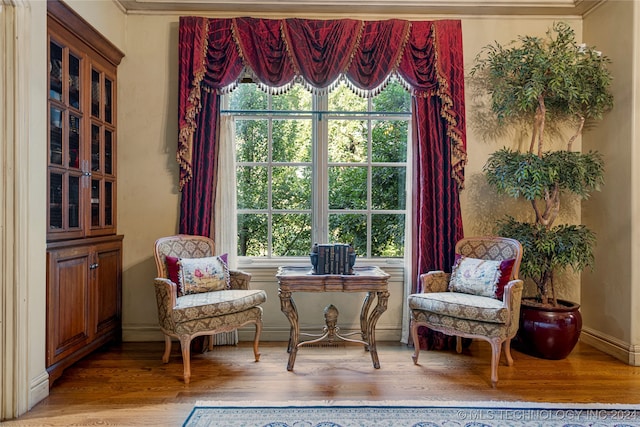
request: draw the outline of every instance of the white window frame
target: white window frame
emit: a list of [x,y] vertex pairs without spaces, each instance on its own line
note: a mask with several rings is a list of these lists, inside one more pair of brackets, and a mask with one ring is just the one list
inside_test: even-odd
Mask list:
[[[404,120],[408,122],[407,148],[410,152],[411,130],[411,112],[403,113],[382,114],[372,111],[372,99],[368,97],[368,111],[360,113],[341,113],[328,111],[329,93],[312,95],[312,111],[286,114],[274,113],[270,110],[263,113],[254,114],[243,112],[239,114],[232,111],[223,109],[222,113],[243,119],[268,120],[269,156],[266,164],[271,174],[271,167],[282,164],[272,160],[272,121],[282,117],[289,119],[308,119],[312,121],[312,156],[311,160],[312,174],[312,199],[311,203],[312,229],[311,238],[313,242],[326,243],[329,232],[329,213],[343,211],[329,209],[329,185],[328,172],[330,166],[354,166],[354,163],[333,163],[328,161],[328,124],[330,120],[369,120],[367,143],[367,161],[359,164],[358,167],[368,167],[367,190],[367,208],[362,210],[354,210],[355,213],[367,215],[367,254],[371,252],[371,214],[405,214],[405,257],[394,258],[358,256],[358,265],[385,265],[403,267],[407,256],[409,242],[407,230],[410,217],[410,203],[408,190],[410,181],[410,153],[407,153],[407,161],[400,163],[388,163],[372,162],[372,141],[371,122],[379,120]],[[407,185],[405,191],[405,210],[383,210],[371,209],[372,183],[372,167],[390,166],[397,167],[404,164]],[[270,267],[282,265],[309,265],[309,258],[304,256],[286,257],[269,255],[263,257],[237,256],[239,268],[262,267]],[[266,211],[270,221],[274,211],[271,201],[272,193],[269,189],[268,199],[269,205]],[[269,246],[268,250],[271,254],[272,227],[268,227]],[[265,210],[242,210],[242,213],[265,213]],[[310,164],[303,162],[290,162],[291,166]],[[222,105],[228,106],[228,94]],[[269,97],[268,109],[273,99]],[[247,167],[253,163],[244,163]],[[306,209],[298,212],[307,213]],[[287,212],[295,213],[296,209]]]

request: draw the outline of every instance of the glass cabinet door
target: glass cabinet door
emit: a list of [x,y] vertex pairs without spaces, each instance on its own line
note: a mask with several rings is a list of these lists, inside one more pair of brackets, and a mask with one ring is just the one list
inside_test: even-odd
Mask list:
[[115,167],[114,163],[115,133],[113,118],[113,111],[114,83],[113,79],[100,69],[91,67],[91,128],[90,159],[89,164],[91,172],[89,234],[93,235],[102,233],[115,227],[114,209],[115,199]]
[[83,116],[81,106],[81,75],[82,59],[68,48],[51,40],[49,46],[49,92],[48,177],[48,239],[55,239],[79,237],[83,235],[83,208],[82,204],[83,184],[82,157],[84,153],[82,141],[82,132]]
[[64,44],[53,33],[49,33],[49,46],[48,149],[47,164],[48,172],[47,237],[48,241],[93,236],[116,234],[116,205],[116,118],[115,114],[116,86],[115,82],[116,68],[99,57],[90,56],[75,48],[73,43]]

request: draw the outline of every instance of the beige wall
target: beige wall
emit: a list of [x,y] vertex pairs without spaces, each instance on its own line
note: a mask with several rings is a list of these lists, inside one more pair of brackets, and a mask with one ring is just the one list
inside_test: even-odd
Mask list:
[[125,42],[127,17],[123,10],[119,7],[115,1],[111,0],[62,0],[68,5],[77,13],[85,19],[92,26],[112,43],[117,46],[120,50],[125,51]]
[[632,30],[638,18],[637,2],[608,2],[584,19],[584,38],[587,43],[596,45],[612,59],[611,69],[615,78],[613,82],[614,108],[599,126],[584,136],[584,149],[602,151],[606,164],[605,188],[583,204],[583,221],[597,233],[598,241],[594,270],[583,273],[582,294],[582,308],[585,330],[590,343],[602,348],[613,348],[618,357],[633,364],[640,339],[638,328],[640,314],[638,310],[638,293],[640,266],[638,262],[640,239],[638,225],[638,167],[640,160],[637,145],[638,102],[638,83],[637,68],[639,39]]
[[178,179],[178,169],[176,160],[177,134],[177,64],[178,18],[162,16],[130,16],[127,38],[127,61],[119,70],[119,83],[118,210],[118,231],[124,234],[123,317],[125,340],[159,339],[153,278],[157,275],[153,256],[153,244],[157,238],[176,233],[178,228],[179,191],[177,187]]

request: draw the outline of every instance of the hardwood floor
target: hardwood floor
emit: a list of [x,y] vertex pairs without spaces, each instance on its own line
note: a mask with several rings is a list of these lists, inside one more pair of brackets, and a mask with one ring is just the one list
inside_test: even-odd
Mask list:
[[19,419],[5,422],[2,426],[144,426],[181,426],[198,400],[242,401],[264,400],[275,401],[308,400],[432,400],[565,402],[640,403],[640,368],[629,366],[581,342],[567,359],[559,361],[542,360],[513,351],[514,367],[507,367],[502,359],[497,389],[490,386],[490,346],[484,342],[475,342],[461,354],[447,351],[422,351],[417,367],[411,360],[412,349],[401,343],[377,343],[381,367],[378,371],[372,367],[371,358],[359,345],[341,343],[334,347],[303,347],[299,350],[294,371],[287,372],[286,342],[261,342],[261,361],[255,364],[250,343],[218,347],[214,351],[192,356],[192,383],[184,386],[180,353],[176,343],[168,365],[161,362],[163,343],[125,343],[99,350],[66,370],[61,378],[56,381],[48,397]]

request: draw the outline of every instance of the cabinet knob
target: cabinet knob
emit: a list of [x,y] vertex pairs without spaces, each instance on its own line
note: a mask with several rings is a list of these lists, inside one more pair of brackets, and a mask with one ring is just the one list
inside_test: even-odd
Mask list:
[[94,264],[90,264],[89,268],[91,269],[95,269],[98,268],[99,264],[97,263],[92,263]]

